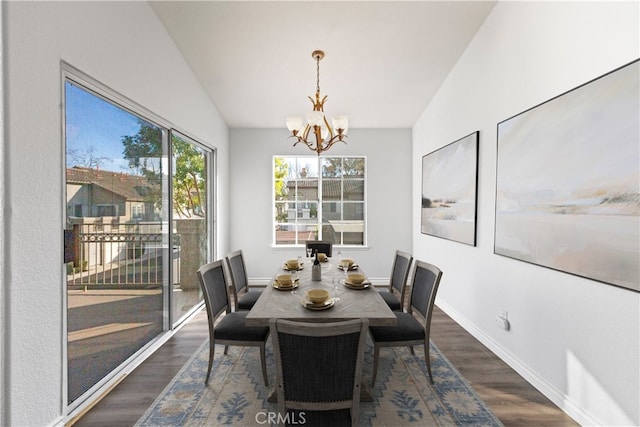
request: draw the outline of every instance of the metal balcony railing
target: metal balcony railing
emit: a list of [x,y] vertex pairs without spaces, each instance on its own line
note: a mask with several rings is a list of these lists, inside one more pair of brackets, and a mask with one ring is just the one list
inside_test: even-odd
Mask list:
[[[162,232],[162,222],[150,222],[129,224],[73,224],[75,247],[74,262],[67,264],[67,284],[71,288],[103,287],[133,287],[142,288],[163,286],[163,249],[166,245],[167,234]],[[179,245],[175,245],[172,252],[174,277],[180,277]]]

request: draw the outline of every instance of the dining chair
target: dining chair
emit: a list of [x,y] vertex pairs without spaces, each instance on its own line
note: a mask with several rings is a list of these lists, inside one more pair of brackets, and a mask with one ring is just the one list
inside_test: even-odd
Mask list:
[[380,294],[389,307],[393,311],[403,311],[406,287],[411,265],[413,258],[411,254],[397,250],[396,250],[388,289],[383,289],[379,290]]
[[250,290],[248,282],[248,278],[242,250],[238,250],[230,253],[226,256],[226,261],[229,268],[231,279],[231,286],[233,295],[234,311],[251,310],[262,292],[258,290]]
[[306,249],[311,249],[315,252],[321,253],[325,253],[327,257],[332,257],[332,251],[333,241],[307,240],[305,244]]
[[286,419],[302,422],[298,415],[304,416],[304,425],[337,426],[358,425],[362,374],[363,356],[365,347],[368,318],[336,322],[322,323],[293,321],[282,319],[270,319],[270,326],[276,369],[276,389],[279,413]]
[[204,297],[208,321],[209,335],[209,357],[207,374],[205,380],[205,385],[208,383],[212,368],[216,343],[224,346],[224,354],[227,354],[228,346],[254,346],[260,348],[262,371],[265,385],[268,385],[266,366],[265,347],[269,334],[268,326],[254,327],[245,326],[245,318],[249,311],[237,312],[230,312],[229,297],[223,261],[219,260],[200,267],[197,273]]
[[394,326],[377,326],[369,328],[369,333],[374,345],[374,361],[372,381],[372,385],[375,384],[380,351],[380,347],[387,347],[410,346],[411,353],[414,354],[413,345],[423,344],[426,366],[430,381],[433,385],[433,377],[431,371],[429,349],[431,319],[437,291],[443,273],[439,268],[431,264],[416,260],[411,290],[410,304],[407,312],[395,312],[398,323]]

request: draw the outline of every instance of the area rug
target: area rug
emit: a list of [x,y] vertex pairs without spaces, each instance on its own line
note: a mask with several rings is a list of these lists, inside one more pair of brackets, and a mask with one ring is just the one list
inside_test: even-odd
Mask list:
[[[208,360],[208,341],[205,341],[135,425],[138,426],[268,426],[270,417],[277,412],[277,404],[268,401],[269,392],[263,382],[259,359],[259,350],[254,347],[229,347],[228,355],[224,355],[222,346],[217,345],[212,374],[208,387],[204,385]],[[431,361],[435,384],[431,385],[428,380],[422,347],[415,347],[415,356],[405,347],[381,349],[376,385],[370,390],[374,401],[361,403],[360,426],[503,426],[450,362],[445,358],[432,342],[431,347]],[[373,361],[373,349],[370,343],[365,354],[363,381],[370,385]],[[267,368],[270,384],[275,383],[275,372],[274,359],[271,349],[267,347]]]

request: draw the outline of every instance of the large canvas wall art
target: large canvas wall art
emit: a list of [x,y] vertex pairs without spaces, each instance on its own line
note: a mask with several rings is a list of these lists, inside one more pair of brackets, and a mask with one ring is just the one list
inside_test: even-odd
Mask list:
[[478,160],[478,145],[479,131],[471,134],[422,157],[422,192],[421,215],[421,233],[426,234],[475,246],[476,242],[477,169]]
[[639,62],[635,61],[498,124],[495,235],[494,253],[583,277],[640,292],[640,142]]

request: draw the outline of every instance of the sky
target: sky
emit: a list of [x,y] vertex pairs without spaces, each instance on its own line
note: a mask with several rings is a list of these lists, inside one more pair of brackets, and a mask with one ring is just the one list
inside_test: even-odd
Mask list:
[[100,158],[99,167],[104,170],[123,172],[130,172],[127,161],[123,159],[122,137],[128,135],[135,135],[139,130],[138,117],[100,98],[69,82],[65,83],[66,98],[65,102],[66,108],[66,133],[67,167],[80,166],[88,166],[88,157]]

